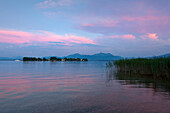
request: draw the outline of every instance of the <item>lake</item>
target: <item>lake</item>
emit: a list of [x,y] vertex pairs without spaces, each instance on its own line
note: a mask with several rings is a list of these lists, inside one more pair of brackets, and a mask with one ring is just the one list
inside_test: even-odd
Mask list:
[[0,113],[115,113],[170,113],[170,82],[162,80],[153,80],[152,78],[144,77],[138,77],[135,75],[128,75],[117,72],[115,67],[110,68],[106,68],[106,61],[99,61],[77,62],[30,62],[0,61]]

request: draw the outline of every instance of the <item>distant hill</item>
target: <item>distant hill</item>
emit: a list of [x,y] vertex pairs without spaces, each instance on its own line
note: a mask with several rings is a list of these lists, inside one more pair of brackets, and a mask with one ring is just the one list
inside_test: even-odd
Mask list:
[[162,55],[159,56],[155,56],[157,57],[161,57],[160,58],[166,57],[164,58],[170,57],[170,53]]
[[[105,61],[118,60],[122,58],[123,57],[117,56],[115,56],[109,53],[100,53],[92,55],[82,55],[77,53],[75,54],[74,54],[62,57],[58,57],[59,58],[65,58],[63,57],[72,58],[82,58],[80,59],[86,58],[91,61]],[[23,57],[21,56],[17,56],[19,57],[0,57],[0,60],[22,60]],[[48,56],[44,58],[48,58],[47,59],[53,56]],[[54,56],[55,57],[56,57],[58,56]]]
[[103,59],[103,61],[116,60],[122,59],[123,58],[119,56],[115,56],[109,53],[100,53],[92,55],[82,55],[77,53],[75,54],[74,54],[66,56],[68,58],[82,58],[80,59],[85,58],[86,58],[91,61],[100,61],[98,60],[102,61]]
[[[82,55],[78,53],[77,53],[75,54],[74,54],[62,57],[57,57],[60,58],[65,58],[63,57],[72,58],[82,58],[80,59],[86,58],[90,61],[105,61],[118,60],[124,58],[120,56],[115,56],[110,53],[100,53],[92,55]],[[15,57],[0,57],[0,60],[22,60],[23,57],[22,56],[19,56]],[[166,54],[158,56],[148,57],[149,58],[157,57],[158,58],[166,57],[170,57],[170,53]],[[52,56],[49,56],[44,58],[48,58],[47,59],[51,57]],[[53,56],[56,57],[58,56]],[[43,58],[42,56],[41,58]]]

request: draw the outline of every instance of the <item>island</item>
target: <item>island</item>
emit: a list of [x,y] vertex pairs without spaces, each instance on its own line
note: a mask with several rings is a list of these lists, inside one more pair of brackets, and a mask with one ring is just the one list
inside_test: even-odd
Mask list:
[[65,58],[67,57],[63,58],[51,57],[47,59],[48,58],[43,57],[43,58],[29,57],[23,57],[23,61],[88,61],[88,59],[86,58],[81,59],[79,58]]

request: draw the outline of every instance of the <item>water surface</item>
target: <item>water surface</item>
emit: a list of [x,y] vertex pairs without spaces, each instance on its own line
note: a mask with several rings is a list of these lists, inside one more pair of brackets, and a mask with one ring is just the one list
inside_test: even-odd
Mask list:
[[142,77],[138,77],[124,74],[116,72],[115,68],[106,68],[106,62],[102,61],[76,62],[24,62],[4,61],[0,61],[0,113],[114,113],[134,113],[168,113],[170,110],[170,83],[161,80],[154,80],[150,78]]

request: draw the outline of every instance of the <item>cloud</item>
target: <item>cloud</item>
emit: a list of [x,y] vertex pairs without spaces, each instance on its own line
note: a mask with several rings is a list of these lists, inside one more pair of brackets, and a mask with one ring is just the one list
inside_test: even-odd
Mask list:
[[154,39],[155,40],[159,38],[159,36],[155,33],[148,33],[140,37],[143,39],[149,39],[147,38],[151,39]]
[[165,40],[161,39],[162,38],[154,39],[150,39],[148,36],[148,34],[145,35],[148,37],[142,38],[139,36],[134,36],[137,38],[133,39],[125,39],[121,37],[124,35],[115,35],[108,37],[110,36],[104,36],[100,37],[96,40],[96,44],[97,43],[103,46],[102,50],[112,52],[110,53],[116,54],[122,56],[140,56],[151,56],[160,54],[164,54],[170,52],[169,50],[170,46],[170,38]]
[[[97,33],[101,35],[123,34],[128,34],[139,35],[149,33],[157,33],[159,36],[162,35],[161,39],[162,38],[166,39],[168,34],[169,36],[170,31],[170,14],[169,10],[165,10],[165,9],[169,9],[169,5],[168,7],[169,2],[170,1],[166,0],[163,2],[155,2],[152,0],[147,1],[149,0],[138,1],[134,0],[125,1],[119,0],[121,1],[107,0],[109,1],[101,0],[87,0],[87,1],[83,8],[83,15],[80,11],[79,7],[74,6],[76,7],[73,8],[78,10],[74,12],[73,10],[74,17],[70,17],[76,19],[77,25],[79,29],[90,33]],[[164,7],[165,8],[160,8],[160,7]]]
[[158,38],[157,34],[148,33],[148,37],[151,39],[158,39]]
[[136,37],[134,35],[130,34],[127,34],[123,35],[118,35],[108,36],[108,38],[112,38],[113,39],[117,38],[128,39],[135,39]]
[[60,44],[64,45],[81,44],[94,44],[96,43],[92,40],[88,38],[83,37],[74,35],[70,34],[72,35],[65,34],[64,36],[58,35],[54,33],[46,31],[40,31],[36,33],[24,32],[25,31],[8,30],[0,30],[0,43],[8,43],[17,44],[21,44],[28,43],[26,44],[39,43],[43,43],[54,42],[58,42]]
[[41,2],[38,4],[36,5],[40,8],[54,8],[58,6],[63,6],[68,5],[72,3],[72,0],[46,0],[42,2]]
[[[79,25],[80,30],[83,30],[88,32],[101,34],[105,35],[118,33],[119,34],[145,34],[149,32],[155,32],[162,35],[166,34],[166,35],[170,33],[170,24],[169,19],[170,21],[170,15],[169,17],[167,16],[119,16],[121,17],[116,17],[118,18],[117,20],[113,18],[111,22],[111,20],[104,19],[103,17],[99,18],[104,21],[93,21],[88,23],[82,24],[84,25]],[[88,20],[88,18],[87,16],[87,21],[89,21],[92,19]]]
[[39,3],[38,6],[40,8],[51,8],[55,6],[56,6],[57,3],[55,1],[51,0],[46,0],[44,1]]
[[21,31],[9,30],[0,30],[0,34],[3,35],[10,35],[22,37],[32,37],[33,35],[33,34],[26,32]]
[[[79,28],[77,29],[92,33],[96,33],[104,35],[119,34],[132,34],[134,35],[150,33],[156,33],[159,35],[166,35],[162,37],[167,37],[168,34],[169,36],[170,30],[170,13],[168,9],[169,9],[169,2],[168,0],[154,2],[154,0],[145,0],[141,1],[133,0],[125,1],[119,0],[121,1],[109,0],[73,0],[47,0],[38,4],[43,7],[48,8],[55,8],[46,13],[45,14],[50,17],[53,16],[56,18],[60,18],[64,19],[68,18],[71,23],[77,24],[77,26],[73,28]],[[59,6],[66,6],[64,5],[69,5],[69,7],[64,7],[56,8]],[[58,10],[60,13],[62,14],[58,14]]]
[[150,15],[152,16],[148,15],[150,16],[126,16],[122,17],[122,20],[133,21],[154,21],[157,20],[155,21],[165,20],[169,20],[170,18],[169,16],[154,16]]
[[91,23],[87,23],[82,25],[82,27],[116,27],[119,22],[117,21],[105,19],[101,20],[96,21],[98,22]]
[[70,5],[72,2],[72,0],[59,0],[58,3],[59,7],[60,6]]

